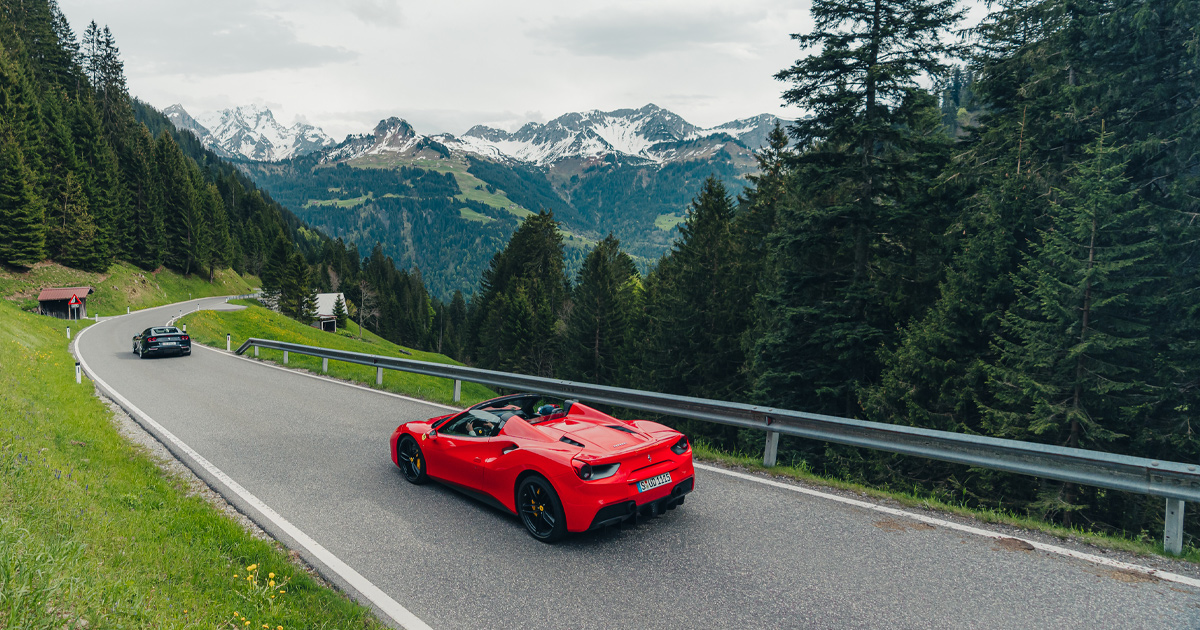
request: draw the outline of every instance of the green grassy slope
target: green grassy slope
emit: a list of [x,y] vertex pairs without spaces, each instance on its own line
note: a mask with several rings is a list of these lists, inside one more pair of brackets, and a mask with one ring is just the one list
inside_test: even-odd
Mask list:
[[40,263],[27,272],[17,272],[0,269],[0,295],[17,303],[22,310],[31,310],[37,307],[36,298],[42,288],[70,286],[92,286],[96,290],[88,299],[88,314],[106,316],[124,314],[126,307],[137,310],[194,298],[221,295],[237,295],[251,293],[258,282],[255,278],[241,276],[227,269],[218,272],[212,283],[195,276],[185,277],[171,271],[147,272],[126,263],[116,263],[105,273],[91,273],[68,268],[54,263]]
[[0,300],[0,627],[29,629],[52,628],[382,628],[366,609],[311,580],[275,543],[256,539],[231,519],[189,491],[184,481],[162,472],[145,452],[122,438],[112,424],[111,413],[87,381],[77,386],[67,342],[59,321],[21,311],[12,301]]
[[[361,341],[357,339],[358,327],[352,321],[347,329],[336,334],[321,331],[259,306],[254,302],[244,311],[202,311],[186,315],[179,322],[188,326],[188,332],[194,340],[207,345],[225,349],[226,334],[232,335],[232,347],[236,350],[247,338],[254,337],[328,348],[456,365],[460,364],[442,355],[403,348],[365,330]],[[453,381],[385,369],[382,389],[445,404],[453,404]],[[376,371],[373,367],[330,361],[329,374],[334,377],[358,382],[375,388]],[[461,405],[466,406],[496,396],[491,390],[481,385],[463,382]],[[322,360],[292,353],[289,357],[289,367],[307,369],[314,372],[321,372]],[[259,358],[282,363],[282,352],[261,349]]]

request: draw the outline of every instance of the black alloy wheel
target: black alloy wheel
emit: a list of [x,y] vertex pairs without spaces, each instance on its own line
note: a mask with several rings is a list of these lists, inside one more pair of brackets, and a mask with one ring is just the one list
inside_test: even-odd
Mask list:
[[566,535],[566,523],[561,504],[551,484],[541,476],[531,476],[524,479],[519,486],[517,493],[517,505],[522,521],[530,535],[541,542],[554,543]]
[[406,480],[411,483],[418,485],[427,483],[428,479],[425,460],[418,444],[411,436],[406,435],[401,438],[397,451],[398,462]]

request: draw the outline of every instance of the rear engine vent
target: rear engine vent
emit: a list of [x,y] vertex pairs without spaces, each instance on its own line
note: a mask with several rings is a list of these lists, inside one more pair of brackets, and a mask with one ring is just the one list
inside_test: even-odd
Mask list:
[[565,436],[562,436],[559,441],[578,447],[584,447],[585,445],[569,438]]
[[625,426],[613,425],[604,425],[609,428],[625,432],[631,434],[637,434],[637,432],[630,428]]

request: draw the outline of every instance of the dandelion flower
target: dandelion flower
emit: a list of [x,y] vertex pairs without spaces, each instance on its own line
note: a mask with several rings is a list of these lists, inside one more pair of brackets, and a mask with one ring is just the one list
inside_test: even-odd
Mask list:
[[270,580],[269,582],[269,586],[272,587],[276,586],[275,585],[275,581],[274,580]]
[[257,570],[257,564],[252,564],[245,569],[248,571],[254,571],[256,568]]
[[274,578],[275,576],[276,575],[272,572],[271,571],[268,575],[269,578]]

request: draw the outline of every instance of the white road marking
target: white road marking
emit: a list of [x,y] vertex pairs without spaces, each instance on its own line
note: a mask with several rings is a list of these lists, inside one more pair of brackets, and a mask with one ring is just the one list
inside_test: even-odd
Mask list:
[[[145,425],[151,427],[168,440],[232,492],[252,507],[332,571],[348,583],[364,597],[396,623],[407,630],[432,630],[428,625],[356,571],[284,518],[169,431],[126,399],[91,370],[76,345],[76,355],[85,372],[110,396]],[[75,344],[86,333],[96,327],[90,326],[76,335]]]
[[[932,525],[992,539],[1013,538],[1008,535],[923,515],[823,492],[799,486],[699,463],[693,463],[696,468],[838,502],[894,516],[905,517]],[[1015,538],[1030,545],[1039,550],[1122,570],[1148,575],[1163,580],[1200,588],[1200,579],[1193,578],[1144,566],[1127,563],[1044,543],[1021,538]]]

